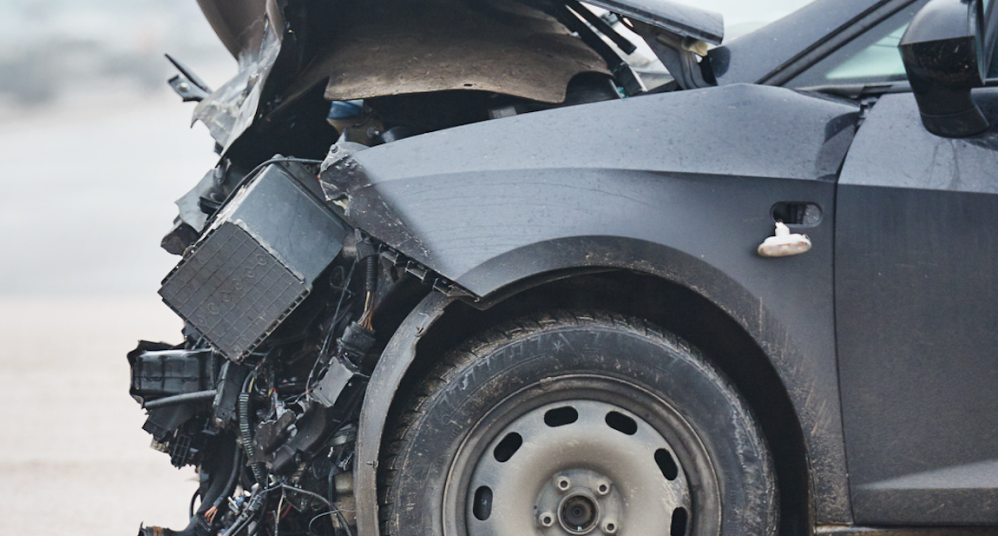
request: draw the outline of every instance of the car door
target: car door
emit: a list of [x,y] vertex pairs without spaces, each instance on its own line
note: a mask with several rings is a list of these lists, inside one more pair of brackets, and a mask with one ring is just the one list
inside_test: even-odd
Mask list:
[[998,169],[998,89],[986,89],[977,95],[993,125],[987,132],[965,140],[934,137],[923,128],[911,93],[885,95],[874,105],[858,133],[841,173],[836,195],[835,282],[837,348],[852,502],[857,523],[998,523]]
[[974,97],[992,125],[986,132],[965,139],[940,138],[924,130],[913,94],[904,90],[904,72],[898,55],[890,49],[903,32],[906,21],[896,16],[864,45],[818,66],[798,81],[799,85],[880,84],[883,93],[868,110],[842,168],[836,194],[835,263],[836,336],[844,428],[855,523],[869,525],[998,523],[998,143],[998,88],[977,89]]

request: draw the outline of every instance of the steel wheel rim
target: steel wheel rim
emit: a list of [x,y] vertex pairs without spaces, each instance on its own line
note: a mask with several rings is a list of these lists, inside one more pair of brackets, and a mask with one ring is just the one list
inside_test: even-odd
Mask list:
[[[441,523],[447,536],[507,536],[511,535],[578,536],[622,536],[667,533],[683,536],[706,530],[714,533],[721,523],[716,507],[716,478],[700,442],[684,420],[664,401],[627,381],[615,378],[573,375],[554,380],[573,387],[553,394],[551,385],[530,385],[495,406],[490,413],[507,413],[497,418],[487,416],[473,427],[452,464],[444,494]],[[587,496],[597,511],[594,523],[572,528],[560,506],[570,497]],[[556,426],[544,422],[545,415],[570,406],[578,415],[573,422]],[[513,433],[523,441],[504,462],[496,454]],[[608,414],[632,429],[628,434],[607,422]],[[559,489],[558,477],[567,476],[571,484],[565,489]],[[516,410],[517,398],[528,398],[526,409]],[[650,402],[656,403],[659,414],[644,411]],[[482,433],[481,428],[497,424],[498,432]],[[706,498],[707,506],[695,511],[697,500]],[[668,479],[662,465],[672,468]],[[606,492],[600,489],[601,482],[609,484]],[[701,531],[692,526],[698,518]],[[487,509],[477,503],[489,502]]]

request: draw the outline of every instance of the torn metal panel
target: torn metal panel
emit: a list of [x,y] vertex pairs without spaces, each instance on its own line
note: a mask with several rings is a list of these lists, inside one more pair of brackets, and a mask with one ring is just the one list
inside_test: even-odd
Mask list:
[[245,48],[241,48],[238,53],[239,71],[236,76],[198,103],[193,115],[193,121],[202,121],[208,128],[211,135],[225,151],[244,132],[252,125],[257,113],[264,87],[281,51],[282,37],[279,24],[283,24],[278,18],[276,24],[269,13],[262,13],[252,28],[258,23],[261,27],[259,41],[251,40],[245,43]]
[[324,96],[331,101],[461,89],[487,91],[552,103],[564,102],[568,82],[576,75],[586,72],[610,74],[603,59],[552,17],[538,10],[517,4],[498,2],[469,3],[448,1],[423,3],[393,1],[379,4],[364,3],[344,16],[347,21],[313,69],[330,78]]
[[240,1],[224,0],[197,0],[198,4],[212,28],[232,55],[238,59],[250,51],[258,50],[264,34],[263,25],[263,16],[266,10],[267,0],[244,0]]

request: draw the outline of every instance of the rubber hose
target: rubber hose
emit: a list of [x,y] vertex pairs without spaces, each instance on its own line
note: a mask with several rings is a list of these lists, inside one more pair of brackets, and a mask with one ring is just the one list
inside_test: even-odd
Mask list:
[[[172,531],[168,529],[160,529],[150,528],[139,533],[144,536],[154,534],[160,531],[165,536],[206,536],[210,534],[210,529],[203,517],[204,513],[221,497],[232,495],[230,490],[227,495],[223,493],[228,489],[229,481],[224,481],[217,477],[212,477],[209,487],[205,492],[200,505],[195,515],[191,518],[187,527],[182,531]],[[217,474],[217,468],[222,467],[231,462],[237,469],[239,460],[238,451],[239,447],[237,443],[232,453],[232,463],[224,453],[217,460],[217,464],[212,469],[212,474]]]
[[195,402],[202,402],[214,399],[217,394],[217,390],[213,389],[171,396],[152,401],[146,402],[142,407],[149,410]]
[[212,479],[194,518],[196,518],[203,514],[211,507],[217,498],[223,494],[228,484],[228,480],[221,480],[218,469],[238,461],[236,453],[239,445],[236,445],[236,449],[233,450],[231,462],[228,457],[221,456],[216,465],[212,469],[211,475]]
[[[237,408],[238,412],[239,426],[244,448],[249,459],[252,459],[254,455],[251,426],[249,421],[250,403],[250,393],[244,392],[239,395]],[[266,481],[262,465],[259,462],[255,463],[249,463],[257,483],[264,487]]]
[[242,464],[242,453],[237,443],[234,459],[233,467],[225,487],[219,497],[214,501],[213,506],[217,508],[220,508],[227,498],[231,496],[235,489]]

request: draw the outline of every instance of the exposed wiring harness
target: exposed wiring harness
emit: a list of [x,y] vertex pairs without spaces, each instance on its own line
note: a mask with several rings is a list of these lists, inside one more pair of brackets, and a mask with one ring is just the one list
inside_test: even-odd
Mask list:
[[365,290],[366,296],[365,301],[364,312],[360,321],[360,325],[369,330],[373,330],[372,322],[374,298],[377,286],[377,262],[378,258],[376,254],[367,257],[365,260]]
[[319,501],[327,507],[328,511],[314,517],[310,520],[308,528],[310,533],[312,524],[315,520],[325,515],[335,515],[341,527],[349,536],[353,536],[352,530],[346,520],[341,511],[337,508],[326,498],[319,494],[300,488],[285,484],[281,486],[284,490],[288,490],[303,494]]
[[[237,410],[240,434],[244,449],[248,459],[252,459],[254,455],[253,439],[250,418],[250,403],[252,389],[256,378],[256,370],[254,373],[249,375],[244,382],[244,386],[237,400]],[[250,467],[253,473],[255,479],[262,487],[266,482],[266,476],[263,465],[258,462],[251,462]]]

